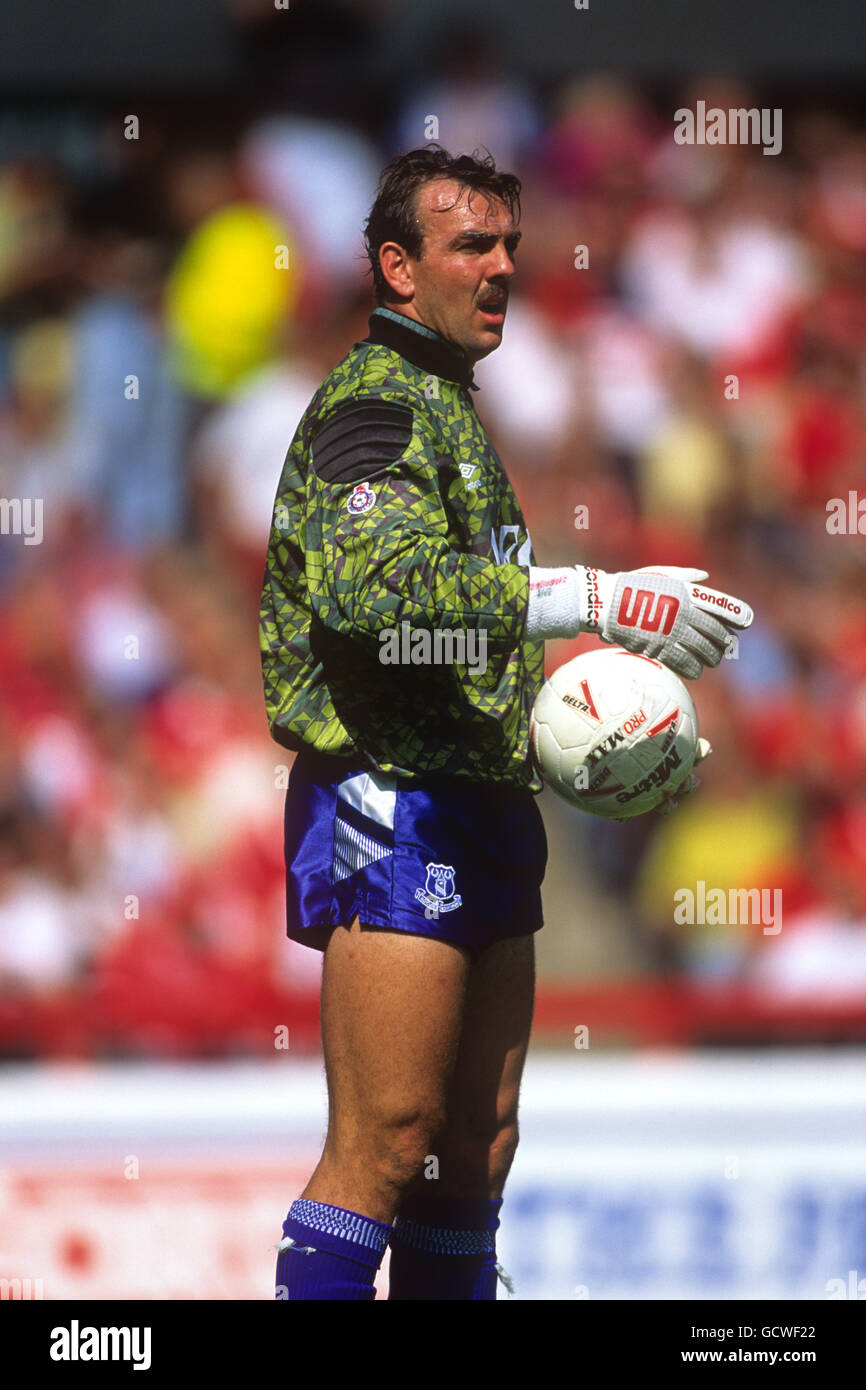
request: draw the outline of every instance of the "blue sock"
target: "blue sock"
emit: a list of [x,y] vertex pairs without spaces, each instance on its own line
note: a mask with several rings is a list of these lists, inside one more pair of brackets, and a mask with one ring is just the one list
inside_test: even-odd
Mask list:
[[495,1237],[502,1200],[443,1198],[427,1193],[409,1196],[401,1206],[391,1237],[390,1282],[389,1300],[438,1300],[493,1301],[496,1296],[497,1272]]
[[374,1281],[393,1227],[342,1208],[304,1199],[293,1202],[283,1226],[284,1238],[279,1247],[276,1275],[276,1298],[310,1300],[375,1300]]

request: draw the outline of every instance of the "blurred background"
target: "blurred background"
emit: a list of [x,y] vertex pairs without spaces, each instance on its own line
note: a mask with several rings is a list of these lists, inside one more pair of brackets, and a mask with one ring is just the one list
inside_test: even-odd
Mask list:
[[[866,336],[866,138],[862,9],[737,3],[697,16],[685,2],[570,7],[343,0],[240,1],[56,6],[7,6],[0,56],[0,493],[4,506],[0,554],[0,1278],[42,1280],[43,1297],[269,1297],[278,1225],[314,1160],[323,1118],[317,1022],[320,956],[284,938],[282,810],[289,757],[267,736],[256,618],[274,492],[289,441],[322,377],[366,331],[373,300],[360,235],[384,161],[433,137],[457,154],[483,146],[523,180],[523,245],[502,348],[477,367],[477,407],[517,489],[540,564],[697,564],[758,614],[738,653],[692,689],[713,752],[697,795],[674,816],[605,824],[542,795],[550,847],[533,1050],[524,1090],[526,1119],[502,1246],[523,1297],[826,1297],[828,1280],[866,1279]],[[675,144],[674,111],[697,105],[780,109],[783,149]],[[782,927],[676,925],[673,893],[695,884],[782,892]],[[119,1221],[138,1222],[140,1258],[118,1252]],[[550,670],[589,643],[548,643]],[[827,525],[836,498],[846,524]]]

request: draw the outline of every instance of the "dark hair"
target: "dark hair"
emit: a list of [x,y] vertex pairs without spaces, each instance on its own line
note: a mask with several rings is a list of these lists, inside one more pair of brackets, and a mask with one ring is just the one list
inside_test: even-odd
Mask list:
[[452,179],[467,188],[503,200],[512,216],[520,216],[520,180],[514,175],[496,170],[494,159],[488,152],[480,157],[478,150],[472,155],[453,156],[437,143],[395,157],[385,168],[380,178],[376,197],[364,230],[364,239],[372,271],[377,303],[381,304],[388,289],[379,262],[379,250],[383,243],[393,240],[415,258],[419,258],[423,248],[423,236],[416,210],[416,192],[425,183],[437,179]]

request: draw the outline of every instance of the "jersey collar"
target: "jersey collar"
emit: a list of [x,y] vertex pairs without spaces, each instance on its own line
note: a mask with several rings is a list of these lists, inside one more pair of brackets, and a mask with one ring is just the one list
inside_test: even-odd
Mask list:
[[422,370],[472,389],[479,390],[474,380],[472,367],[462,351],[429,328],[406,316],[380,306],[375,309],[369,319],[370,332],[367,341],[383,345],[392,349]]

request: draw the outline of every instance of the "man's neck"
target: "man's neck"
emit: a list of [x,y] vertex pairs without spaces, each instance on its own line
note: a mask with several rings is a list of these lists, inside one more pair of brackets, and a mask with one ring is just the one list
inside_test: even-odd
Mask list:
[[443,342],[447,342],[450,347],[456,351],[463,352],[461,348],[422,320],[412,306],[399,306],[392,304],[386,304],[378,306],[379,310],[404,323],[408,320],[410,326]]
[[379,305],[374,310],[370,320],[372,340],[382,342],[398,351],[424,369],[475,389],[471,362],[462,349],[416,318],[388,305]]

